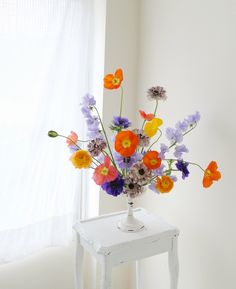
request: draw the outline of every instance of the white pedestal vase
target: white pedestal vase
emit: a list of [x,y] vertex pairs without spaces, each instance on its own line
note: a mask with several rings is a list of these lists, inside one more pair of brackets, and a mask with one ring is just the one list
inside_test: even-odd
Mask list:
[[144,225],[141,221],[135,218],[133,212],[133,200],[129,198],[128,199],[128,203],[127,201],[128,207],[127,214],[125,218],[119,221],[117,224],[118,229],[119,229],[124,232],[137,232],[143,230],[145,226]]

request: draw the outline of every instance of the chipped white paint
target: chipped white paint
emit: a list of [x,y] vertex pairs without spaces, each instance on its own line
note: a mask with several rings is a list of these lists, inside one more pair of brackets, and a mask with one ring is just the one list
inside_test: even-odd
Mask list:
[[179,232],[177,228],[168,224],[158,216],[150,213],[145,210],[140,208],[134,210],[135,216],[144,222],[145,227],[143,231],[129,233],[123,232],[117,228],[117,222],[125,216],[126,212],[120,212],[106,215],[78,222],[74,227],[77,234],[76,275],[76,289],[84,289],[82,283],[83,252],[84,248],[90,252],[98,261],[102,267],[101,289],[111,289],[111,277],[112,267],[131,261],[136,261],[136,271],[137,289],[143,289],[140,279],[140,267],[139,260],[148,257],[168,251],[169,257],[170,280],[171,289],[177,289],[178,275],[178,265],[177,240]]

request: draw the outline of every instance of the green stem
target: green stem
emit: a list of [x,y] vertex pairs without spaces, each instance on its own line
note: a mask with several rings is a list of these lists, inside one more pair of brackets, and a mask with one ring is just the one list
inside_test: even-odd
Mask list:
[[156,104],[155,109],[153,114],[154,114],[155,117],[156,115],[156,114],[158,106],[158,100],[156,100]]
[[157,130],[160,131],[160,134],[156,141],[154,142],[153,143],[148,149],[148,152],[154,144],[158,142],[162,135],[162,131],[159,129]]
[[94,105],[94,109],[95,109],[97,114],[102,127],[103,132],[106,140],[109,151],[111,156],[112,162],[116,169],[117,169],[117,167],[112,153],[108,139],[103,123],[99,113],[96,107]]
[[[199,164],[193,162],[185,161],[183,161],[189,164],[197,166],[204,172],[205,172],[205,168],[204,170]],[[178,159],[164,159],[162,160],[169,161],[178,161]]]
[[119,115],[121,118],[122,113],[123,103],[123,88],[124,87],[120,86],[121,90],[121,94],[120,107],[120,111]]

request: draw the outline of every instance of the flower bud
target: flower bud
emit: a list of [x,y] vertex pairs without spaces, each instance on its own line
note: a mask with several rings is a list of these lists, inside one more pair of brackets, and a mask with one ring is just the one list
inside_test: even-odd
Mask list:
[[57,137],[58,135],[59,134],[55,131],[52,130],[48,132],[48,136],[51,137]]

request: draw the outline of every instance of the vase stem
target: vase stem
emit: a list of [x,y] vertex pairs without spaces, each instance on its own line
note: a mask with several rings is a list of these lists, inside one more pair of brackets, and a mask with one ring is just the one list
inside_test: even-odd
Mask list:
[[140,221],[134,217],[133,210],[133,208],[134,204],[132,199],[128,197],[127,196],[127,201],[128,209],[126,215],[124,219],[119,221],[118,224],[117,223],[119,229],[124,232],[137,232],[144,229],[144,224]]

